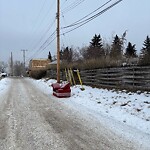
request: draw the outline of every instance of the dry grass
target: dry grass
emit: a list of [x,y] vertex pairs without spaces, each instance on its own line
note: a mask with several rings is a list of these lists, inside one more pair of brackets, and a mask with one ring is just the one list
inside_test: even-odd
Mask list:
[[[70,63],[64,62],[61,63],[60,67],[61,69],[70,68],[86,69],[95,69],[102,68],[113,67],[117,67],[122,65],[122,61],[119,61],[113,60],[109,58],[102,58],[100,59],[96,59],[84,60]],[[57,65],[51,65],[46,69],[50,69],[55,70],[57,69]]]

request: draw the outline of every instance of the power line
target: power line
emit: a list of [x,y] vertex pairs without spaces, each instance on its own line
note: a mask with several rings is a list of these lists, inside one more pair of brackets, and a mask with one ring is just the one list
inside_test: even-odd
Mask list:
[[[55,30],[43,43],[36,51],[32,56],[30,56],[29,60],[34,56],[42,49],[43,49],[44,45],[55,36],[56,32]],[[48,29],[47,29],[40,39],[36,44],[34,47],[35,50],[37,46],[37,45],[42,42],[43,39],[48,32],[52,27],[54,24],[56,20],[55,18],[51,25],[49,25]]]
[[[65,33],[63,37],[64,39],[65,40],[61,42],[65,45],[64,43],[66,43],[64,41],[66,41],[67,44],[68,42],[67,46],[69,44],[70,46],[71,41],[70,43],[70,38],[68,36],[68,39],[65,35]],[[66,20],[64,16],[62,16],[63,20],[61,21],[63,21],[65,26],[66,26]],[[61,40],[63,40],[62,37]]]
[[111,5],[103,10],[92,16],[87,19],[84,20],[79,23],[72,25],[72,23],[70,27],[70,25],[67,27],[65,27],[62,29],[67,28],[78,25],[78,26],[70,30],[65,32],[66,33],[61,34],[63,35],[67,33],[72,32],[74,30],[75,30],[80,27],[86,24],[96,18],[101,15],[105,12],[107,11],[122,1],[124,0],[120,0],[116,2]]
[[68,0],[64,0],[66,1],[61,5],[61,8],[63,8],[63,7],[67,1]]
[[[32,59],[36,54],[45,49],[56,39],[56,31],[53,32],[44,42],[37,50],[28,60]],[[52,39],[52,40],[51,39]],[[51,40],[51,41],[50,40]],[[50,41],[50,42],[49,42]],[[45,46],[46,45],[46,46]]]
[[[44,22],[48,15],[51,9],[49,9],[48,9],[45,14],[43,18],[42,17],[42,21],[41,19],[38,26],[38,28],[36,28],[36,31],[35,29],[33,33],[32,36],[36,34],[37,33],[37,29],[39,29]],[[42,11],[43,10],[46,3],[46,0],[45,0],[40,10],[40,12],[37,19],[38,19]],[[34,44],[33,40],[31,43],[30,41],[30,46],[28,47],[33,47],[33,42]],[[51,6],[51,8],[54,6],[54,2]],[[43,29],[45,29],[44,27]]]
[[[42,44],[34,53],[31,57],[30,55],[30,58],[28,59],[30,59],[36,55],[38,54],[36,53],[39,53],[43,50],[47,48],[54,40],[54,39],[57,37],[53,38],[55,36],[56,32],[55,30]],[[47,33],[48,35],[48,31],[50,31],[50,30],[53,26],[56,20],[56,16],[54,20],[52,23],[53,24],[50,24],[48,28],[41,37],[37,43],[37,44],[36,43],[34,47],[36,50],[37,45],[40,43],[41,43],[44,38]],[[54,7],[54,2],[53,5]]]
[[[33,26],[31,31],[33,31],[32,33],[32,37],[34,35],[36,31],[35,28],[37,24],[38,19],[40,16],[46,2],[46,0],[44,0],[44,1],[41,7],[37,16],[35,20],[36,24]],[[30,45],[31,45],[31,44],[30,43]]]
[[49,30],[50,32],[50,30],[53,26],[56,20],[56,19],[51,23],[53,24],[50,24],[48,28],[44,33],[39,40],[34,46],[32,49],[35,49],[39,43],[41,43],[43,39],[48,32]]
[[[66,29],[71,27],[75,27],[73,28],[72,29],[61,34],[60,34],[61,36],[66,34],[82,26],[96,18],[101,15],[105,12],[107,11],[122,1],[124,0],[119,0],[116,2],[112,4],[106,8],[101,11],[90,17],[87,17],[94,13],[100,9],[105,6],[113,0],[110,0],[106,2],[106,3],[99,7],[95,10],[90,13],[77,21],[68,26],[62,28],[62,29]],[[32,57],[36,55],[36,54],[41,52],[47,48],[56,38],[56,31],[54,31],[44,42],[37,50]],[[40,40],[40,42],[42,41],[42,37]],[[47,32],[43,33],[46,34],[46,33]],[[41,36],[43,37],[45,35]]]
[[[47,38],[46,41],[40,46],[40,48],[38,48],[38,50],[33,54],[36,55],[39,51],[42,51],[44,49],[47,48],[53,41],[55,38],[51,41],[49,43],[48,42],[52,38],[53,34],[51,36]],[[78,1],[75,1],[68,7],[70,9],[70,8],[73,8],[74,5],[75,7],[78,6],[79,4],[82,3],[84,0],[78,0]],[[47,34],[48,31],[50,30],[50,28],[48,28],[48,30],[46,30],[46,32],[43,34],[43,36],[40,38],[40,40],[37,42],[37,44],[33,47],[36,48],[36,45],[42,42],[41,42],[44,36]],[[43,5],[43,7],[42,8],[43,8],[45,3]],[[65,1],[66,2],[66,1]],[[42,9],[41,9],[42,10]],[[47,43],[48,43],[48,44]],[[46,46],[45,45],[46,45]],[[44,47],[45,46],[45,47]],[[43,47],[44,47],[44,48]]]
[[38,55],[48,47],[56,38],[55,36],[48,44],[47,42],[47,45],[41,49],[38,53],[39,54],[35,53],[34,54],[32,57],[32,58],[37,55]]
[[63,14],[69,11],[70,11],[75,8],[83,2],[86,0],[75,0],[74,2],[69,5],[71,6],[66,7],[62,12]]
[[[80,19],[79,20],[71,24],[71,25],[62,28],[63,29],[64,28],[72,27],[72,26],[78,25],[78,24],[82,23],[84,21],[83,19],[87,18],[89,16],[99,10],[100,9],[107,5],[107,4],[110,3],[112,0],[107,1],[106,3],[105,3],[87,15]],[[83,20],[83,21],[82,21]]]

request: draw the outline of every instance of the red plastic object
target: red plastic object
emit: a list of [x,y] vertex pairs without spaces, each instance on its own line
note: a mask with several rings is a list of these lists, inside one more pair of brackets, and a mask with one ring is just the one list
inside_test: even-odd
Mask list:
[[58,83],[54,83],[53,85],[52,83],[53,91],[53,95],[60,98],[70,97],[71,95],[70,83],[68,83],[61,85]]

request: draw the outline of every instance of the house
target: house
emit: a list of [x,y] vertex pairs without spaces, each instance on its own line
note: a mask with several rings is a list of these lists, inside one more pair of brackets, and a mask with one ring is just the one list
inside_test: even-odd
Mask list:
[[33,59],[31,60],[30,60],[29,64],[29,68],[28,73],[30,77],[37,78],[41,78],[45,73],[47,69],[47,65],[50,63],[50,59]]

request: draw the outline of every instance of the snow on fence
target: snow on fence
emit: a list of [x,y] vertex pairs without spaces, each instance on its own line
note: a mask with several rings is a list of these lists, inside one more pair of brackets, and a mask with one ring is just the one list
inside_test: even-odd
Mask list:
[[[150,91],[150,66],[140,67],[142,66],[133,66],[129,67],[113,68],[96,69],[90,70],[80,70],[80,73],[83,84],[92,86],[110,88],[128,89],[137,90],[145,90]],[[48,76],[51,78],[56,78],[56,70],[48,70]],[[65,74],[64,70],[62,71],[61,72],[61,79],[64,80],[65,80]]]

